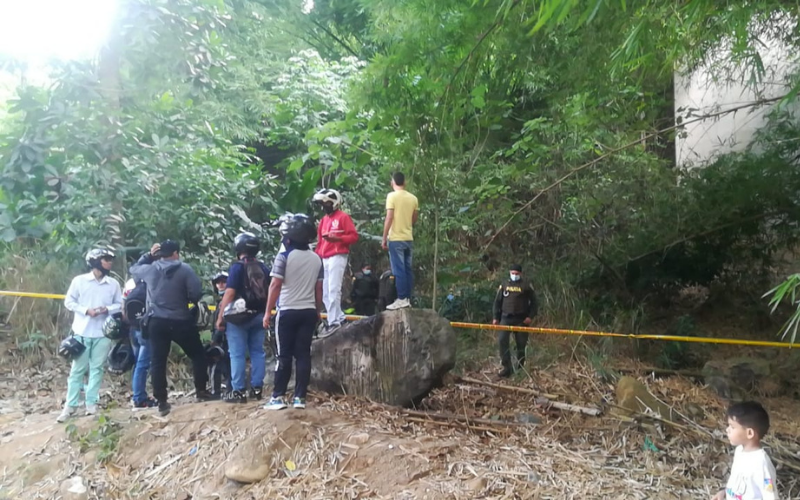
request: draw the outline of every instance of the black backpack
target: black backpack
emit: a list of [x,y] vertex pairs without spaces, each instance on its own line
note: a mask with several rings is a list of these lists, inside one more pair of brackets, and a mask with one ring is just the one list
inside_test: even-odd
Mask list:
[[244,299],[248,309],[257,310],[263,310],[266,305],[267,298],[270,282],[269,271],[264,264],[254,258],[247,257],[239,261],[243,265],[244,273],[244,289],[239,292],[239,296]]
[[147,295],[147,284],[142,280],[136,280],[135,288],[131,290],[125,299],[125,316],[130,326],[136,329],[140,327],[140,321],[145,312],[145,307]]

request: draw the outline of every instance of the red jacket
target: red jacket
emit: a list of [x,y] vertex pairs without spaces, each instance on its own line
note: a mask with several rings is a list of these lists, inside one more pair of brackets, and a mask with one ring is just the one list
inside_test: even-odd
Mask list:
[[[349,253],[349,247],[358,240],[358,234],[350,216],[346,213],[337,209],[334,213],[324,216],[321,221],[318,227],[318,243],[316,249],[316,253],[323,259],[336,255]],[[323,236],[330,234],[338,237],[342,240],[334,242],[326,240]]]

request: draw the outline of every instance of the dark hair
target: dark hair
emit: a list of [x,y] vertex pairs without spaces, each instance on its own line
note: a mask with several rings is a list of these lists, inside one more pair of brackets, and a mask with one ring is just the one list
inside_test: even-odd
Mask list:
[[770,425],[769,416],[767,412],[760,403],[753,401],[748,401],[737,403],[730,406],[727,412],[727,417],[735,421],[744,427],[754,429],[759,438],[763,438],[768,432]]
[[404,186],[405,184],[405,177],[403,173],[398,171],[392,174],[392,178],[395,184],[399,186]]

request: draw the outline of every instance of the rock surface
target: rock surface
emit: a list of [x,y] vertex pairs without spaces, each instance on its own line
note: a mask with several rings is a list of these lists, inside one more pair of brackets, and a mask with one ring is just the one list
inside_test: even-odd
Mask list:
[[629,376],[624,376],[619,379],[616,388],[616,393],[617,405],[633,413],[652,413],[657,415],[666,420],[674,421],[677,416],[671,408],[665,404],[659,401],[647,390],[646,386],[634,378]]
[[60,491],[62,500],[88,500],[88,489],[84,483],[83,477],[78,476],[74,476],[61,482]]
[[330,336],[318,339],[312,345],[312,369],[311,386],[315,389],[331,393],[342,393],[366,397],[379,402],[400,406],[410,406],[423,398],[434,388],[441,385],[445,374],[454,367],[456,358],[456,334],[448,321],[432,310],[405,309],[397,311],[389,311],[345,325]]
[[740,400],[756,395],[770,397],[781,396],[792,392],[792,388],[796,385],[792,374],[797,373],[786,363],[780,363],[773,360],[743,357],[715,359],[706,363],[702,371],[706,384],[721,396],[727,399]]

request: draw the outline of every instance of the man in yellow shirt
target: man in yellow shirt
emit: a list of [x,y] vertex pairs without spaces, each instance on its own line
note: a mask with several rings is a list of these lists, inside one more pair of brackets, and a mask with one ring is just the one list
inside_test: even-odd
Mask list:
[[417,222],[419,210],[418,198],[405,190],[405,175],[399,171],[391,175],[393,192],[387,195],[386,204],[386,215],[384,225],[382,248],[389,252],[392,273],[395,277],[398,299],[386,307],[387,311],[411,307],[410,300],[413,287],[412,257],[413,243],[413,225]]

